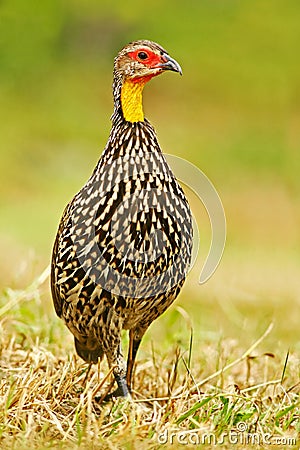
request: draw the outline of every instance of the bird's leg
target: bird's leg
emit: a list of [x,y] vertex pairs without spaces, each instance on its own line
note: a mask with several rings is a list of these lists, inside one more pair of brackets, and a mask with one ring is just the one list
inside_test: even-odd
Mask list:
[[128,354],[127,365],[126,380],[129,391],[131,392],[132,386],[132,379],[133,369],[138,349],[142,339],[143,333],[141,335],[137,333],[135,329],[131,329],[129,332],[129,343]]
[[91,368],[93,364],[93,362],[89,362],[89,363],[86,373],[83,383],[84,387],[86,383],[87,382],[88,376],[90,372]]
[[[121,376],[116,374],[114,374],[115,380],[118,384],[118,388],[114,391],[111,393],[96,398],[97,401],[100,401],[100,403],[109,401],[113,398],[119,397],[123,397],[125,398],[129,396],[129,393],[128,388],[126,382],[125,376]],[[109,387],[108,391],[108,393],[113,386],[114,382],[113,380]]]
[[118,387],[111,395],[115,397],[127,397],[129,394],[128,386],[127,385],[125,376],[121,376],[117,374],[115,374],[115,379],[118,385]]
[[120,343],[113,349],[113,351],[111,347],[107,354],[108,363],[110,367],[114,367],[113,373],[118,386],[116,390],[106,396],[104,400],[106,401],[114,397],[126,397],[130,394],[126,382],[126,376],[125,365],[123,357],[121,350],[121,346]]
[[128,385],[127,387],[126,379],[124,375],[114,374],[115,379],[117,383],[118,387],[116,390],[111,393],[107,394],[103,399],[105,402],[110,400],[114,397],[127,397],[129,394]]

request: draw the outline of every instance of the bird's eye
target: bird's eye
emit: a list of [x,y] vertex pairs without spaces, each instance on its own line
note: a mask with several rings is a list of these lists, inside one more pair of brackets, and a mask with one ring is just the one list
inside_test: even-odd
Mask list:
[[144,60],[148,58],[148,54],[146,52],[142,51],[140,52],[139,52],[137,56],[138,56],[139,59]]

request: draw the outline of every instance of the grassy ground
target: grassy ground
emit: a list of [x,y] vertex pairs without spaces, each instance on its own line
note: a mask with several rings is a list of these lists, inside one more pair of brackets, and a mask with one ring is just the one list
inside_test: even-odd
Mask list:
[[[24,291],[7,290],[2,298],[0,311],[1,325],[1,398],[0,402],[1,420],[1,448],[113,448],[159,448],[163,443],[166,448],[176,448],[182,445],[197,445],[209,448],[216,444],[224,444],[224,448],[243,448],[247,447],[268,448],[295,448],[300,430],[299,401],[299,361],[297,347],[289,348],[279,339],[283,332],[260,311],[254,319],[258,323],[253,327],[253,319],[248,318],[248,324],[240,322],[237,334],[237,306],[231,301],[232,311],[223,313],[223,326],[232,328],[231,332],[225,333],[208,324],[199,331],[197,316],[190,315],[184,308],[183,302],[179,302],[150,329],[143,343],[136,368],[132,401],[119,400],[107,403],[102,402],[101,397],[107,392],[111,379],[106,363],[87,372],[87,366],[74,353],[71,336],[60,321],[53,315],[48,297],[47,270]],[[205,320],[218,312],[219,305],[207,305],[203,302],[201,312]],[[285,311],[281,318],[288,321],[289,312]],[[285,326],[293,327],[293,321]],[[159,332],[159,342],[155,339]]]
[[[299,399],[300,245],[299,122],[300,118],[299,71],[300,6],[298,0],[269,2],[269,0],[174,2],[99,1],[11,0],[0,4],[0,124],[1,128],[0,243],[0,448],[144,448],[193,446],[206,438],[205,449],[224,438],[224,447],[297,448],[300,417]],[[183,78],[168,74],[152,81],[145,91],[145,112],[156,128],[163,150],[187,159],[202,169],[214,183],[223,202],[228,226],[225,252],[216,274],[202,287],[197,281],[210,244],[209,222],[203,207],[189,192],[189,198],[199,226],[201,241],[199,257],[177,301],[147,332],[138,355],[133,401],[104,404],[95,400],[105,392],[110,381],[106,362],[87,373],[87,366],[75,356],[71,335],[54,313],[46,271],[57,226],[63,207],[88,178],[108,137],[112,109],[111,92],[112,59],[121,46],[135,38],[150,38],[162,44],[183,67]]]

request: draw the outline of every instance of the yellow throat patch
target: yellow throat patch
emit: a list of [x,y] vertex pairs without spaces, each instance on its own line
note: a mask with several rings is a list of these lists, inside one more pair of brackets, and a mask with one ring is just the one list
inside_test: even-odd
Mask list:
[[133,122],[143,121],[144,117],[142,101],[142,93],[145,83],[148,81],[142,78],[134,81],[130,80],[125,80],[122,86],[121,91],[121,102],[123,114],[126,121]]

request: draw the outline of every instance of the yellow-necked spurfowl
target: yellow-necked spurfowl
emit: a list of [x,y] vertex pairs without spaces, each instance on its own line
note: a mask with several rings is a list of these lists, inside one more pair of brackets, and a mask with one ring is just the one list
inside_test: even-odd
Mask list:
[[[191,261],[192,239],[192,224],[190,208],[183,191],[168,165],[159,145],[154,128],[144,116],[142,105],[142,92],[145,84],[152,78],[166,71],[182,72],[179,64],[158,44],[145,40],[139,40],[124,47],[114,60],[113,87],[114,107],[111,132],[106,146],[89,180],[66,207],[61,220],[54,245],[52,259],[51,285],[55,311],[74,335],[76,351],[86,362],[95,363],[105,355],[114,374],[118,387],[113,396],[127,396],[131,389],[132,373],[136,354],[142,338],[149,325],[167,309],[178,295],[183,284]],[[129,344],[127,368],[122,355],[121,342],[121,329],[129,330]]]

